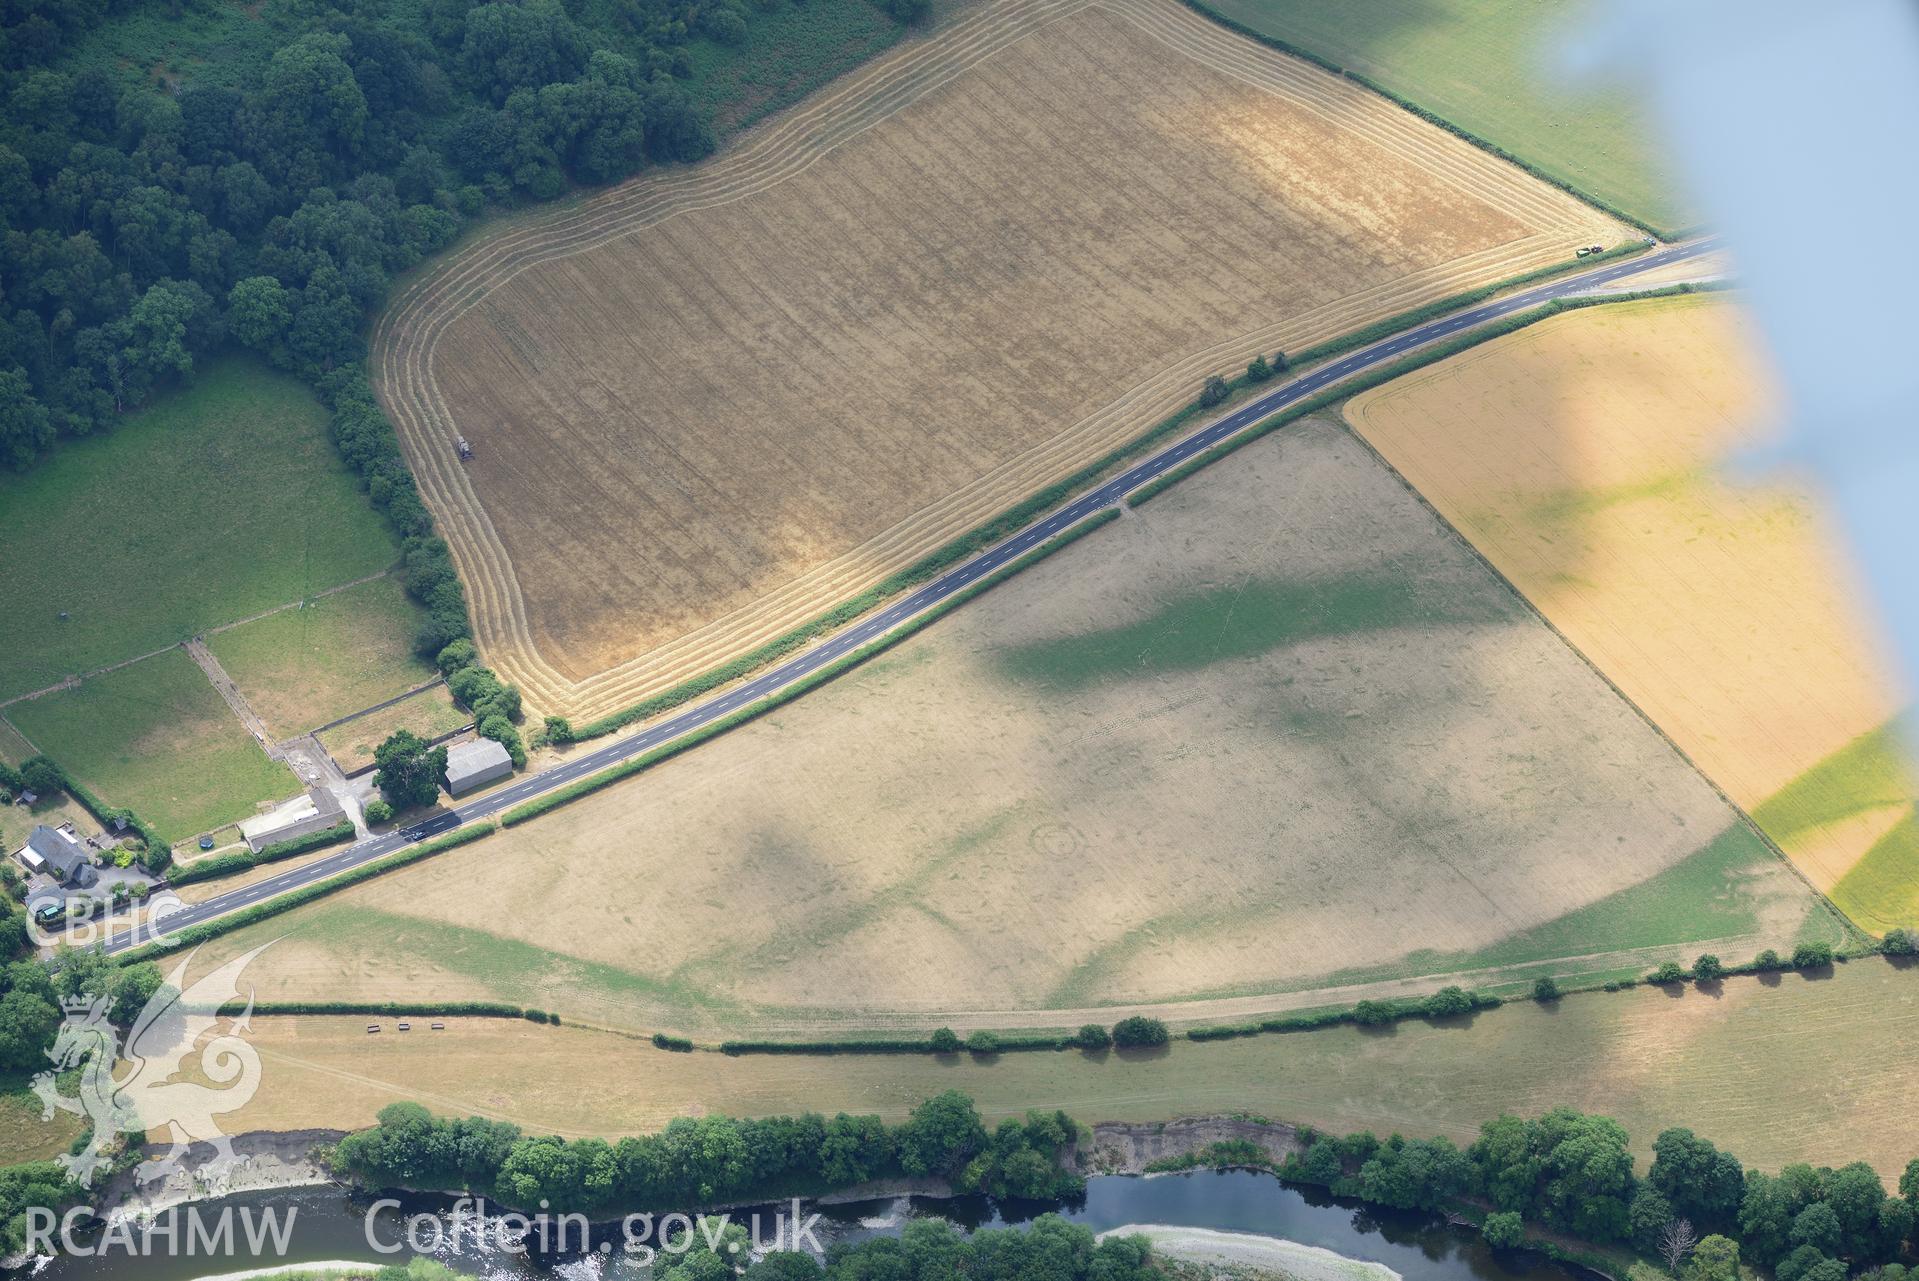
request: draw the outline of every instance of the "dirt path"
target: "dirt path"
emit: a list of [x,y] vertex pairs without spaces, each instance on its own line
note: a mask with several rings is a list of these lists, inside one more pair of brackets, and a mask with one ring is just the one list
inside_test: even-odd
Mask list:
[[247,702],[244,695],[207,647],[202,638],[197,637],[185,643],[184,648],[240,722],[257,741],[270,759],[284,760],[286,755],[272,737],[263,721]]

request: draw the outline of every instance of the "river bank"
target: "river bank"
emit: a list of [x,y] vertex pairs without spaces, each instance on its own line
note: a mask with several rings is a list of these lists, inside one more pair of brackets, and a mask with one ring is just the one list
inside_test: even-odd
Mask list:
[[[209,1144],[193,1144],[164,1177],[143,1182],[144,1163],[119,1174],[107,1186],[95,1209],[103,1218],[136,1220],[198,1201],[241,1194],[330,1185],[351,1188],[326,1165],[322,1152],[344,1137],[345,1132],[328,1128],[291,1131],[256,1131],[232,1137],[235,1163],[223,1170],[213,1168],[218,1154]],[[1067,1156],[1068,1167],[1085,1176],[1142,1174],[1159,1162],[1201,1152],[1220,1142],[1252,1143],[1275,1163],[1304,1150],[1294,1126],[1231,1115],[1211,1115],[1154,1123],[1099,1123]],[[954,1189],[945,1179],[900,1177],[873,1181],[803,1198],[816,1205],[835,1205],[902,1197],[936,1200],[954,1197]],[[764,1197],[699,1207],[702,1211],[718,1212],[758,1204]],[[402,1192],[432,1194],[432,1189],[398,1188]]]
[[146,1161],[119,1174],[108,1184],[95,1210],[107,1220],[142,1219],[194,1202],[233,1195],[295,1189],[340,1183],[318,1153],[344,1137],[344,1130],[313,1129],[286,1132],[261,1131],[234,1136],[231,1141],[235,1162],[223,1169],[214,1168],[219,1154],[208,1144],[193,1144],[168,1173],[157,1179],[140,1179],[152,1164]]
[[[1092,1175],[1082,1195],[1054,1202],[999,1202],[980,1196],[893,1195],[867,1200],[810,1201],[803,1207],[822,1246],[899,1233],[916,1219],[940,1218],[966,1229],[1023,1225],[1041,1213],[1055,1213],[1099,1232],[1139,1224],[1251,1234],[1322,1248],[1347,1259],[1381,1264],[1409,1281],[1591,1281],[1534,1251],[1493,1250],[1476,1233],[1438,1215],[1393,1211],[1283,1182],[1266,1172],[1196,1170],[1148,1177]],[[141,1256],[122,1247],[54,1258],[39,1270],[34,1281],[194,1281],[244,1270],[323,1262],[402,1263],[417,1253],[460,1271],[508,1281],[648,1281],[643,1260],[630,1252],[620,1225],[602,1225],[565,1252],[503,1253],[493,1229],[432,1232],[434,1221],[450,1228],[461,1220],[454,1197],[394,1193],[378,1199],[329,1184],[234,1195],[197,1204],[194,1211],[205,1220],[274,1214],[291,1227],[283,1249],[250,1253],[242,1240],[213,1254]],[[1209,1265],[1209,1277],[1190,1281],[1263,1281],[1269,1270],[1237,1263]],[[787,1204],[765,1204],[734,1211],[733,1221],[747,1227],[756,1213],[766,1237]],[[417,1250],[406,1245],[410,1226],[426,1222],[433,1244]]]
[[1128,1224],[1102,1232],[1100,1237],[1142,1235],[1150,1241],[1156,1254],[1176,1260],[1206,1265],[1239,1277],[1247,1272],[1262,1276],[1276,1276],[1292,1281],[1404,1281],[1401,1273],[1381,1263],[1352,1258],[1326,1248],[1263,1235],[1166,1224]]

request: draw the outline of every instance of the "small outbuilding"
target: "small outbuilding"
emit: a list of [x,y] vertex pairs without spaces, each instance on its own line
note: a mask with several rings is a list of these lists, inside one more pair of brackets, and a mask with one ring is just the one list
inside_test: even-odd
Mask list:
[[503,745],[490,738],[478,738],[448,748],[445,777],[446,791],[455,796],[510,776],[513,771],[511,757]]
[[56,828],[40,824],[33,829],[26,844],[15,856],[29,872],[44,873],[62,885],[74,888],[88,888],[97,882],[97,874],[84,848],[74,835],[69,824]]
[[251,850],[256,854],[268,846],[323,831],[338,824],[345,816],[341,803],[330,791],[315,787],[304,795],[265,813],[243,821],[238,825],[242,835]]

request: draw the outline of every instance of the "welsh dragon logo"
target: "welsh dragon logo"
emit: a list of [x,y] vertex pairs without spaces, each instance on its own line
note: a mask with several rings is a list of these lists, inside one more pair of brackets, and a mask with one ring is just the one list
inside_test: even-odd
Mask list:
[[[105,1151],[117,1136],[169,1133],[171,1149],[141,1167],[139,1178],[146,1182],[172,1174],[195,1141],[212,1145],[215,1157],[196,1173],[216,1187],[239,1161],[215,1118],[244,1106],[258,1090],[261,1068],[257,1051],[241,1036],[248,1028],[254,1000],[249,989],[245,1010],[214,1035],[221,1005],[238,997],[240,974],[271,942],[224,964],[186,987],[185,975],[195,953],[190,953],[177,964],[134,1021],[122,1046],[118,1029],[108,1020],[106,998],[82,998],[65,1000],[65,1020],[48,1055],[55,1067],[37,1074],[31,1085],[43,1104],[43,1119],[51,1119],[56,1110],[79,1114],[92,1124],[87,1144],[77,1153],[58,1157],[74,1181],[87,1186],[105,1161]],[[57,1086],[59,1075],[80,1070],[78,1096],[64,1095]],[[172,1079],[191,1065],[208,1082]]]

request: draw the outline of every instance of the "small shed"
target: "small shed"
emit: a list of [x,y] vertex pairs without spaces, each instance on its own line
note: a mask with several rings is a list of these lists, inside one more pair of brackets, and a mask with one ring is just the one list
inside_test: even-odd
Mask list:
[[447,792],[456,796],[511,775],[513,771],[511,758],[506,748],[497,741],[486,738],[478,738],[448,748],[445,777]]
[[338,799],[329,791],[318,787],[309,789],[306,794],[265,813],[243,821],[238,825],[245,841],[254,854],[273,844],[313,834],[334,826],[344,818],[344,811]]

